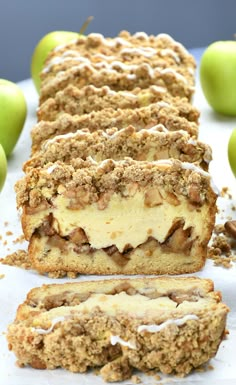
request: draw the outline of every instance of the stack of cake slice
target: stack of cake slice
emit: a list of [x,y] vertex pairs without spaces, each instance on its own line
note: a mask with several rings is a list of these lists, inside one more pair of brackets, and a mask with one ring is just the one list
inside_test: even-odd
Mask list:
[[216,195],[212,188],[208,168],[211,157],[211,148],[198,140],[198,123],[199,113],[191,103],[191,97],[194,90],[194,59],[182,46],[167,35],[149,36],[143,33],[132,35],[123,31],[119,37],[106,39],[98,34],[92,34],[52,51],[47,60],[43,71],[37,124],[32,129],[32,157],[23,165],[26,175],[16,186],[18,207],[22,208],[22,223],[24,234],[29,243],[29,256],[35,269],[41,272],[65,274],[69,272],[96,274],[170,274],[194,272],[203,266],[206,256],[206,249],[214,225]]
[[[195,272],[201,269],[205,263],[207,247],[215,222],[216,196],[208,170],[211,154],[211,148],[198,140],[198,111],[191,103],[194,86],[195,60],[182,46],[167,35],[148,36],[144,33],[130,34],[123,31],[117,38],[106,38],[98,34],[91,34],[52,51],[47,60],[43,71],[39,106],[37,111],[38,121],[32,130],[32,156],[24,165],[25,176],[16,184],[17,204],[22,211],[21,219],[24,234],[29,243],[29,255],[33,268],[42,274],[47,273],[55,277],[78,274],[178,274]],[[137,279],[113,280],[57,285],[46,285],[30,292],[24,304],[19,307],[16,318],[8,333],[9,348],[15,351],[21,365],[30,365],[36,368],[54,368],[60,366],[75,372],[83,372],[92,367],[102,367],[101,373],[106,381],[116,381],[130,378],[133,367],[142,370],[156,369],[166,373],[186,374],[215,355],[224,335],[228,308],[220,302],[220,293],[213,291],[213,283],[199,278],[146,278]]]

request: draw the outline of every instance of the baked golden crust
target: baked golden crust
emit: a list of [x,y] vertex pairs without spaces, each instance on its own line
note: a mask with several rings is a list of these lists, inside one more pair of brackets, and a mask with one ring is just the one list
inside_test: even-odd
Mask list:
[[[54,50],[51,51],[47,58],[46,65],[54,58],[58,56],[60,57],[69,51],[77,51],[83,56],[100,53],[102,60],[104,54],[105,57],[113,55],[122,55],[125,57],[140,55],[140,53],[134,50],[130,52],[126,50],[127,48],[140,47],[145,47],[148,49],[143,51],[143,56],[150,56],[154,53],[156,55],[160,54],[160,57],[165,57],[167,61],[172,59],[176,63],[178,61],[186,66],[195,67],[196,65],[194,58],[184,47],[183,45],[173,39],[173,38],[166,34],[160,34],[156,36],[151,35],[149,36],[143,32],[141,33],[131,34],[127,31],[121,31],[117,37],[113,38],[106,38],[102,35],[97,33],[91,33],[86,36],[80,36],[72,42],[59,46]],[[173,53],[167,52],[161,53],[162,50],[167,48],[173,50]],[[174,55],[174,53],[179,56],[179,61]],[[154,50],[147,51],[151,48],[156,49]]]
[[184,98],[174,97],[163,87],[151,86],[146,89],[135,88],[134,90],[128,91],[120,91],[116,92],[112,90],[107,86],[103,86],[99,88],[95,87],[92,85],[88,85],[80,89],[71,84],[64,89],[57,92],[54,98],[50,98],[40,105],[37,111],[38,121],[42,120],[51,121],[55,120],[58,116],[64,112],[73,115],[81,115],[108,108],[119,109],[134,109],[144,107],[162,100],[163,103],[159,103],[159,106],[168,107],[168,104],[173,106],[180,110],[187,119],[197,121],[199,115],[195,108],[189,104],[187,99]]
[[164,105],[160,103],[155,103],[146,107],[131,109],[121,109],[115,110],[111,108],[107,108],[100,111],[93,112],[79,116],[62,113],[54,122],[41,121],[34,126],[31,132],[32,144],[32,153],[39,150],[44,141],[58,135],[64,134],[86,128],[92,132],[99,130],[104,130],[115,127],[121,129],[130,125],[133,125],[137,131],[143,129],[152,127],[158,124],[163,124],[167,130],[172,131],[184,130],[188,132],[191,136],[196,138],[198,135],[198,119],[199,113],[194,107],[182,100],[178,105],[172,106]]
[[33,167],[41,167],[50,162],[54,162],[58,160],[68,164],[72,159],[80,157],[85,160],[89,155],[97,162],[110,158],[116,160],[121,160],[126,157],[130,157],[135,160],[148,161],[171,158],[175,158],[185,162],[198,163],[203,169],[208,170],[208,165],[212,158],[210,147],[202,142],[194,140],[184,131],[158,131],[164,127],[158,126],[149,129],[144,129],[137,132],[132,125],[120,130],[114,128],[104,131],[99,130],[92,133],[87,130],[79,130],[73,133],[56,136],[43,144],[40,151],[35,153],[23,166],[24,171]]
[[194,70],[196,66],[194,58],[181,44],[176,42],[168,35],[164,34],[160,34],[156,36],[150,36],[137,34],[131,35],[124,30],[117,38],[105,38],[99,34],[90,34],[87,36],[82,36],[73,42],[57,48],[50,53],[46,61],[44,70],[41,75],[43,79],[54,75],[59,71],[63,71],[72,66],[80,63],[80,62],[97,64],[110,63],[117,61],[127,64],[134,64],[147,63],[152,65],[152,67],[166,68],[173,67],[180,71],[185,71],[184,74],[189,78],[190,82],[194,80]]
[[[49,163],[41,168],[32,168],[16,186],[18,207],[23,207],[22,226],[26,239],[30,241],[29,252],[33,267],[40,272],[63,271],[90,274],[173,274],[191,272],[199,270],[205,262],[207,247],[214,225],[216,209],[216,195],[211,188],[209,174],[192,164],[170,159],[153,162],[135,161],[130,158],[120,161],[106,160],[100,163],[88,158],[84,160],[77,158],[67,165],[61,162]],[[145,263],[148,256],[149,264]]]
[[[94,281],[60,285],[45,285],[41,288],[34,289],[29,293],[25,302],[19,306],[15,321],[9,326],[7,335],[9,347],[16,355],[20,366],[30,365],[38,369],[53,369],[60,366],[73,372],[84,372],[91,367],[100,367],[102,376],[105,381],[117,381],[130,378],[133,368],[143,371],[155,369],[165,373],[176,373],[184,375],[214,357],[225,334],[226,315],[229,310],[221,301],[221,293],[213,291],[213,283],[209,280],[193,278],[143,278],[141,279]],[[132,309],[129,305],[124,309],[123,302],[132,303]]]
[[138,65],[126,65],[126,68],[120,67],[119,69],[109,68],[96,68],[88,64],[84,63],[60,72],[54,77],[42,81],[40,93],[40,104],[49,98],[54,97],[58,91],[62,90],[70,84],[80,88],[91,83],[98,88],[106,84],[113,90],[117,91],[122,90],[131,90],[137,87],[143,88],[147,88],[152,85],[160,86],[165,88],[174,96],[186,97],[190,101],[194,90],[193,85],[188,83],[184,76],[180,74],[176,71],[171,69],[166,69],[152,68],[149,64],[145,63]]
[[55,195],[71,190],[75,191],[82,186],[85,190],[90,192],[91,199],[96,201],[101,194],[107,191],[117,192],[122,194],[126,185],[137,182],[139,186],[146,186],[150,185],[162,187],[165,191],[179,195],[185,196],[190,202],[200,204],[208,200],[210,192],[210,197],[215,195],[210,186],[210,175],[199,168],[191,164],[185,164],[176,159],[164,160],[153,162],[142,162],[136,161],[130,158],[120,161],[116,161],[108,159],[100,163],[88,158],[85,160],[78,158],[72,160],[69,165],[63,163],[59,161],[46,164],[43,168],[32,169],[20,180],[16,183],[17,203],[18,207],[26,205],[30,207],[36,207],[45,200],[49,200]]

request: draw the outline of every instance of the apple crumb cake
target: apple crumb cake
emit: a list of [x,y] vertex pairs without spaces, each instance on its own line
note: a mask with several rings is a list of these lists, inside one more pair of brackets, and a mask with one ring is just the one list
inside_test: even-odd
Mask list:
[[118,129],[122,129],[130,125],[134,126],[137,131],[150,128],[161,123],[167,130],[172,131],[182,130],[187,132],[195,139],[198,135],[198,111],[188,103],[183,102],[176,106],[165,104],[161,102],[157,102],[141,108],[127,109],[119,109],[107,108],[87,114],[79,115],[74,115],[63,113],[57,117],[54,121],[40,121],[31,129],[32,147],[32,153],[39,150],[43,142],[55,136],[72,132],[86,128],[92,132],[99,130],[104,130],[115,127]]
[[135,127],[131,125],[123,129],[112,128],[104,131],[98,130],[91,133],[88,129],[77,130],[76,132],[70,132],[66,134],[58,135],[44,142],[40,150],[33,155],[30,159],[25,162],[22,170],[26,171],[30,168],[41,167],[51,162],[55,162],[59,160],[65,163],[69,164],[72,159],[79,158],[85,159],[90,156],[97,162],[107,159],[121,160],[126,157],[130,157],[135,160],[146,161],[155,161],[161,159],[175,158],[184,162],[197,163],[206,171],[212,158],[212,153],[211,149],[208,145],[197,140],[192,139],[186,131],[167,131],[163,125],[158,125],[148,129],[143,129],[137,132]]
[[60,367],[75,372],[83,373],[92,368],[99,368],[101,375],[106,382],[122,381],[131,377],[134,368],[144,372],[152,369],[167,374],[173,373],[183,376],[215,356],[222,340],[226,334],[226,319],[229,308],[221,302],[221,293],[214,290],[212,281],[193,277],[185,278],[162,278],[119,279],[91,281],[49,285],[44,285],[29,292],[25,301],[18,308],[15,320],[8,328],[7,336],[9,347],[15,354],[21,367],[28,365],[37,369],[53,369]]
[[56,93],[55,97],[49,98],[43,103],[39,107],[37,111],[38,121],[42,120],[51,121],[55,120],[58,116],[64,112],[74,115],[80,115],[102,110],[107,108],[120,109],[134,109],[144,107],[159,102],[157,106],[167,108],[171,106],[177,108],[181,116],[193,121],[198,121],[199,111],[190,104],[186,98],[174,97],[170,94],[166,88],[153,85],[146,89],[135,88],[135,89],[128,91],[113,91],[109,86],[96,87],[92,85],[88,85],[81,88],[78,88],[70,84],[64,89]]
[[76,157],[69,165],[59,161],[36,168],[31,168],[24,178],[17,182],[16,187],[18,208],[22,208],[22,225],[25,237],[29,242],[29,256],[35,269],[42,273],[46,273],[58,270],[89,274],[179,274],[197,271],[204,265],[208,244],[214,225],[216,209],[216,195],[212,188],[209,174],[194,164],[173,159],[169,159],[149,162],[133,160],[129,158],[119,161],[109,159],[96,163],[91,157],[84,160]]

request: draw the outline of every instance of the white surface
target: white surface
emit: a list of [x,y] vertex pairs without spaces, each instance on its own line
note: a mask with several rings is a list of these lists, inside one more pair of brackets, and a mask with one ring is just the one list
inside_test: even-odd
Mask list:
[[[9,385],[44,385],[52,384],[63,385],[68,383],[75,384],[91,384],[95,385],[104,384],[101,378],[90,373],[83,375],[70,373],[60,369],[52,371],[42,371],[29,368],[20,369],[16,367],[14,354],[8,351],[5,334],[8,324],[13,321],[17,307],[25,298],[28,291],[33,287],[52,282],[64,282],[68,279],[53,280],[45,276],[40,276],[33,272],[7,266],[0,265],[0,274],[5,274],[4,278],[0,280],[0,384]],[[215,288],[223,292],[223,300],[231,309],[228,319],[229,336],[227,340],[223,342],[215,359],[211,360],[210,364],[214,366],[214,370],[208,370],[203,373],[196,372],[183,379],[161,375],[161,383],[172,382],[176,383],[193,384],[197,383],[210,385],[217,384],[236,384],[236,371],[235,367],[236,345],[236,265],[229,269],[213,266],[212,262],[208,260],[204,269],[196,275],[213,279],[215,283]],[[22,174],[21,167],[23,162],[30,156],[30,131],[36,120],[35,115],[38,100],[32,82],[28,80],[20,83],[28,102],[28,117],[23,132],[12,157],[9,161],[8,177],[0,198],[0,234],[4,237],[0,242],[0,256],[3,257],[13,251],[23,247],[23,245],[15,245],[11,242],[22,233],[15,203],[14,183]],[[200,139],[212,145],[214,159],[211,165],[211,171],[216,185],[220,189],[224,186],[230,187],[232,192],[236,190],[236,184],[228,164],[227,155],[227,144],[231,131],[236,125],[236,119],[217,116],[208,107],[197,82],[197,89],[195,99],[195,104],[201,112]],[[236,213],[230,210],[236,201],[220,198],[217,203],[221,210],[217,221],[224,222],[229,214],[236,218]],[[143,382],[147,384],[155,384],[159,382],[152,377],[142,376]],[[95,277],[87,277],[81,276],[76,279],[81,280]],[[11,236],[5,235],[7,231],[11,231],[15,234]],[[3,245],[4,240],[8,241],[8,245]],[[131,380],[123,383],[126,384],[131,383]],[[9,224],[5,225],[6,220]]]

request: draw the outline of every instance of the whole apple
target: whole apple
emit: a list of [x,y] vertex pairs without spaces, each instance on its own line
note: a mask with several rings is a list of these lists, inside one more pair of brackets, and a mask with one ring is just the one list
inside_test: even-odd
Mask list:
[[225,115],[236,116],[236,41],[219,41],[210,45],[203,54],[200,64],[200,79],[203,92],[209,104],[215,111]]
[[5,153],[3,148],[1,144],[0,145],[0,192],[2,189],[6,178],[7,170],[7,161]]
[[93,18],[92,16],[89,16],[82,26],[79,32],[63,31],[54,31],[47,34],[42,38],[36,46],[33,53],[31,61],[31,75],[35,86],[37,91],[39,92],[41,83],[40,74],[43,68],[46,59],[49,53],[55,48],[60,45],[66,44],[73,40],[78,38],[82,34],[83,34],[89,24]]
[[234,129],[231,134],[230,139],[229,137],[228,148],[228,155],[229,163],[231,167],[231,169],[235,177],[236,177],[236,129]]
[[27,113],[27,108],[26,101],[24,95],[22,91],[18,85],[10,81],[4,79],[0,79],[0,142],[4,149],[6,156],[9,156],[13,150],[17,142],[23,128],[25,121]]
[[31,64],[31,75],[35,86],[38,92],[39,92],[41,82],[40,75],[44,65],[46,59],[50,51],[59,45],[65,44],[72,40],[73,40],[79,37],[79,34],[75,32],[59,31],[55,31],[49,33],[42,38],[37,45],[33,53]]

